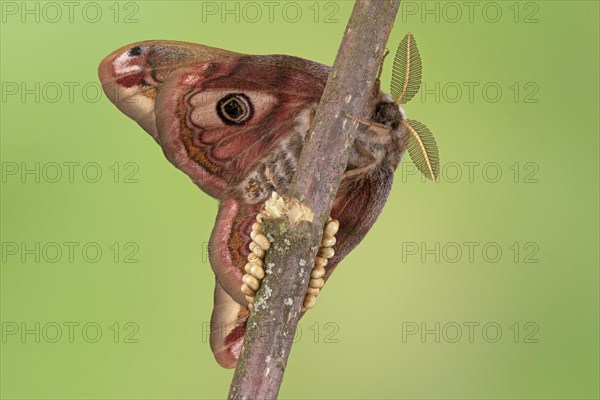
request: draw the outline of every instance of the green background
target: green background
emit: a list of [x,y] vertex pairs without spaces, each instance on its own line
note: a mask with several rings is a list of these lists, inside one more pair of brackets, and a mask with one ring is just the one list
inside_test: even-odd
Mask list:
[[[317,307],[300,321],[301,336],[292,349],[280,398],[599,398],[598,328],[599,6],[597,1],[564,1],[475,3],[471,20],[464,2],[406,2],[401,9],[388,46],[393,49],[408,30],[416,35],[423,62],[424,91],[404,107],[410,116],[430,126],[440,147],[442,171],[439,183],[422,182],[407,157],[397,172],[394,188],[386,207],[369,236],[345,261],[324,290]],[[353,2],[297,2],[302,18],[294,23],[295,9],[278,2],[270,22],[266,4],[257,1],[263,15],[230,1],[226,7],[239,7],[240,23],[234,23],[235,15],[209,15],[202,10],[225,7],[222,2],[176,1],[78,3],[70,23],[67,8],[61,5],[62,17],[43,3],[26,3],[40,15],[22,15],[22,2],[3,2],[1,36],[2,283],[1,398],[225,399],[233,372],[217,366],[203,332],[211,316],[214,277],[203,253],[215,219],[217,204],[168,163],[153,140],[102,96],[97,97],[97,65],[103,57],[124,44],[149,39],[185,40],[250,54],[289,54],[332,64]],[[78,242],[71,263],[64,242]],[[20,176],[23,168],[33,169],[39,163],[39,183],[34,174]],[[33,330],[40,323],[39,344],[34,334],[21,335],[22,328]],[[66,163],[79,163],[70,182]],[[391,64],[389,59],[382,80],[388,87]],[[27,251],[39,244],[39,263]],[[71,343],[65,323],[76,323]],[[53,343],[56,323],[62,327],[62,336]],[[94,263],[94,246],[102,248],[102,257]],[[61,165],[62,176],[55,183],[55,163]],[[97,183],[93,181],[97,166],[102,174]],[[103,330],[96,343],[94,325]],[[58,243],[64,253],[58,258],[54,243]],[[94,24],[97,7],[103,14]],[[33,90],[22,98],[22,89]]]

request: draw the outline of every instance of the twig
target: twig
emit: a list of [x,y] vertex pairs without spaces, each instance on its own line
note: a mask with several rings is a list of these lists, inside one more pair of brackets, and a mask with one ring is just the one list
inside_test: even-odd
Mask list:
[[[314,220],[293,224],[286,218],[264,219],[264,230],[275,238],[264,264],[273,272],[266,275],[256,296],[256,302],[247,324],[243,348],[232,382],[229,395],[229,399],[273,399],[277,397],[300,315],[300,311],[308,285],[311,270],[322,235],[323,226],[328,217],[348,160],[348,154],[359,125],[355,117],[370,119],[374,108],[373,95],[374,83],[391,29],[400,4],[400,0],[357,0],[354,7],[311,129],[310,138],[303,149],[291,188],[286,198],[289,204],[299,201],[314,212]],[[262,299],[262,307],[255,306]]]

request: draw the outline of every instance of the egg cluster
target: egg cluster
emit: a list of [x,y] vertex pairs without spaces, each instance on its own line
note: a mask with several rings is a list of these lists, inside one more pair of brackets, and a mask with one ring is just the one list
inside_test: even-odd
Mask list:
[[[263,234],[262,215],[259,213],[256,218],[256,222],[252,226],[250,249],[250,253],[247,258],[248,262],[245,266],[246,273],[243,277],[243,282],[241,290],[249,304],[250,310],[254,304],[256,291],[259,289],[261,281],[265,275],[264,260],[266,253],[271,247],[271,243],[267,237]],[[315,306],[317,297],[325,283],[324,278],[326,271],[324,267],[327,265],[328,261],[335,253],[333,247],[336,242],[335,234],[339,231],[339,221],[330,218],[324,228],[323,236],[312,271],[308,289],[304,299],[302,311],[305,311]]]

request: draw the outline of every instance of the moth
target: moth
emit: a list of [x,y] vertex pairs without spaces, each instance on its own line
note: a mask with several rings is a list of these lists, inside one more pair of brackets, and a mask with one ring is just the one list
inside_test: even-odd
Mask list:
[[[190,177],[200,189],[221,202],[209,245],[209,260],[215,275],[214,307],[211,319],[211,348],[219,365],[228,368],[235,367],[240,352],[249,311],[248,301],[240,289],[250,245],[252,226],[265,201],[275,192],[285,194],[293,176],[315,112],[331,70],[328,66],[304,59],[286,55],[246,55],[201,45],[174,41],[145,41],[122,47],[106,57],[99,66],[99,77],[105,94],[121,111],[134,120],[160,145],[167,159]],[[379,215],[390,192],[394,172],[406,150],[423,129],[420,125],[411,132],[403,111],[389,95],[380,92],[374,96],[374,115],[366,124],[379,129],[366,129],[354,139],[346,171],[334,201],[331,216],[339,221],[335,254],[326,265],[325,282],[337,265],[365,236]],[[405,101],[414,89],[414,80],[400,78],[391,85],[400,86],[396,99]],[[406,53],[395,61],[399,68],[410,51],[398,49]],[[430,176],[435,177],[435,171],[430,168]],[[425,152],[425,159],[433,158]]]

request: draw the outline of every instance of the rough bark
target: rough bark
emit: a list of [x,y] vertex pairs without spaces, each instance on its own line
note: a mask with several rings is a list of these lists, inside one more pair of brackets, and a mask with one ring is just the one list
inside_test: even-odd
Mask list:
[[247,324],[243,348],[230,388],[229,399],[273,399],[277,396],[284,373],[315,258],[321,239],[324,224],[327,220],[344,171],[347,164],[349,151],[359,124],[352,116],[368,120],[372,116],[374,83],[390,32],[400,4],[400,0],[357,0],[348,23],[330,76],[310,131],[310,138],[303,149],[288,199],[297,199],[314,212],[314,220],[291,224],[288,218],[264,219],[264,230],[275,239],[264,261],[268,271],[256,296],[256,302]]

